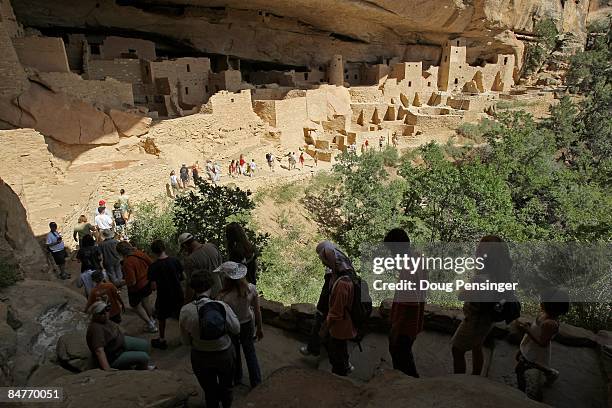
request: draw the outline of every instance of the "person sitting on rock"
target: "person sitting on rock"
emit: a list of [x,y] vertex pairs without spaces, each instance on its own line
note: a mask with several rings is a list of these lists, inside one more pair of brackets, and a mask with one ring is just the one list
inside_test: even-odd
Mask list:
[[223,263],[217,270],[225,275],[223,287],[219,294],[218,299],[228,304],[236,314],[240,324],[240,334],[232,338],[236,354],[234,380],[235,385],[240,384],[242,379],[241,348],[243,350],[249,374],[250,384],[252,388],[261,383],[261,373],[254,345],[254,333],[259,341],[263,338],[262,320],[258,294],[255,286],[246,280],[247,267],[240,263],[229,261]]
[[160,240],[156,240],[151,243],[151,250],[157,259],[149,266],[148,273],[148,279],[151,283],[152,290],[157,292],[155,308],[159,329],[159,338],[151,340],[152,347],[163,349],[167,349],[167,344],[165,338],[166,320],[172,318],[178,320],[181,308],[184,303],[184,295],[181,283],[184,279],[183,272],[183,268],[179,260],[166,254],[166,248],[164,242]]
[[536,369],[544,373],[546,380],[546,385],[550,385],[559,377],[559,371],[550,367],[551,353],[551,341],[559,333],[559,317],[568,313],[569,309],[569,297],[566,291],[552,288],[547,290],[542,294],[541,299],[540,308],[541,312],[532,324],[526,323],[518,323],[519,330],[524,333],[517,356],[517,364],[515,370],[517,377],[518,388],[524,392],[526,388],[526,381],[525,372],[530,369]]
[[119,325],[109,319],[109,313],[112,307],[102,301],[96,301],[90,306],[89,311],[92,317],[86,333],[86,339],[88,347],[94,356],[100,368],[104,370],[119,369],[119,370],[134,369],[143,370],[147,369],[151,370],[156,368],[150,362],[148,342],[144,339],[124,335],[120,329]]
[[92,275],[92,280],[95,286],[92,289],[89,295],[88,301],[85,308],[85,312],[97,301],[103,301],[110,306],[109,315],[109,319],[114,322],[119,324],[121,321],[121,313],[125,311],[125,306],[117,288],[113,283],[105,281],[103,271],[95,271]]
[[210,281],[204,276],[199,274],[193,276],[190,281],[191,290],[196,293],[196,300],[187,304],[181,309],[179,323],[182,343],[191,347],[191,361],[193,372],[204,392],[207,407],[213,407],[218,408],[220,403],[225,408],[229,408],[232,403],[232,382],[234,374],[235,355],[232,343],[231,336],[240,334],[240,323],[230,306],[223,302],[213,300],[209,297],[211,288]]
[[122,241],[117,244],[116,250],[123,258],[123,270],[125,282],[128,289],[128,297],[130,306],[134,309],[137,314],[146,324],[145,331],[152,333],[158,332],[155,321],[152,317],[152,309],[148,299],[152,292],[150,283],[148,279],[148,269],[152,262],[148,255],[141,251],[133,247],[126,241]]

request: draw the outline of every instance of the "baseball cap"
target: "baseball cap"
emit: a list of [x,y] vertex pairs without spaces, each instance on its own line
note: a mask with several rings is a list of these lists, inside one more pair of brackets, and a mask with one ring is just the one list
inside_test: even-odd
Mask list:
[[247,269],[245,265],[231,261],[228,261],[221,264],[218,268],[213,271],[216,273],[224,273],[229,279],[236,280],[243,278],[247,273]]
[[195,238],[193,236],[191,233],[186,232],[181,234],[180,234],[178,238],[178,244],[181,245]]
[[99,314],[105,311],[110,310],[110,306],[106,303],[102,301],[96,301],[89,307],[88,312],[88,313],[93,314]]
[[106,201],[104,200],[100,200],[98,204],[99,204],[100,207],[104,207],[106,203]]

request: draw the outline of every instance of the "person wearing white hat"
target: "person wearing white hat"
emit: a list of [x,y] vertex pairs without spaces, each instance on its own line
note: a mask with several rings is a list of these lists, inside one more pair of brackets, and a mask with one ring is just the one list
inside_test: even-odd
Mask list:
[[119,369],[155,369],[155,366],[149,364],[148,342],[143,339],[124,335],[118,325],[109,319],[109,312],[111,307],[103,301],[96,301],[90,307],[88,311],[92,316],[86,335],[86,339],[89,349],[95,357],[100,368],[104,370]]
[[178,239],[178,243],[182,251],[186,252],[187,256],[184,261],[184,270],[187,280],[187,287],[185,299],[188,301],[193,299],[194,294],[189,285],[190,279],[197,274],[202,274],[210,281],[211,291],[210,297],[215,298],[221,288],[221,279],[218,273],[213,272],[222,262],[222,258],[217,248],[214,244],[210,243],[200,244],[191,233],[186,232],[179,235]]
[[254,330],[259,341],[263,338],[262,321],[259,298],[255,285],[246,281],[247,267],[240,263],[229,261],[224,263],[215,271],[224,274],[223,287],[217,298],[228,304],[236,314],[240,324],[240,333],[232,338],[236,354],[236,361],[234,375],[234,384],[240,383],[242,378],[242,370],[240,354],[240,348],[243,350],[249,374],[250,386],[254,387],[261,383],[261,373],[254,345]]

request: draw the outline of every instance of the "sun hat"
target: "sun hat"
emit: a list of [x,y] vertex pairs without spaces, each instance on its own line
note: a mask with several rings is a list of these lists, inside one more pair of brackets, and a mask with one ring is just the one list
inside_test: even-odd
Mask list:
[[105,302],[101,301],[96,301],[90,306],[88,310],[89,314],[99,314],[105,311],[110,310],[110,306]]
[[191,233],[186,232],[181,234],[180,234],[178,238],[178,244],[181,245],[195,238],[194,237]]
[[247,272],[247,269],[245,265],[231,261],[228,261],[221,264],[218,268],[213,271],[216,273],[224,273],[229,279],[236,280],[240,279],[246,276]]

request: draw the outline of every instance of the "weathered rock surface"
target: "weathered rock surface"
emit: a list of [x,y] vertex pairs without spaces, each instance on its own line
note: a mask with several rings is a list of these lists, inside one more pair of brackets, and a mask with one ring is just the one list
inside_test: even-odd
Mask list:
[[196,390],[182,384],[179,377],[174,373],[162,370],[148,371],[141,371],[136,374],[134,371],[105,371],[96,369],[87,371],[76,375],[68,375],[55,379],[49,386],[63,387],[65,401],[60,404],[49,404],[50,407],[57,406],[78,408],[95,405],[108,408],[139,407],[171,407],[182,406],[187,400],[190,394]]
[[210,1],[196,0],[187,2],[175,0],[164,1],[157,6],[143,2],[106,2],[57,0],[51,5],[47,0],[23,0],[13,5],[18,19],[27,25],[39,28],[52,27],[99,30],[109,27],[120,29],[126,34],[137,30],[140,35],[154,34],[174,47],[178,44],[184,47],[206,52],[236,56],[245,59],[315,66],[329,61],[334,54],[342,54],[347,60],[375,62],[380,56],[398,56],[411,55],[410,44],[441,44],[451,36],[461,35],[469,38],[468,48],[474,48],[473,58],[511,52],[518,48],[512,31],[519,33],[531,33],[534,22],[546,18],[552,18],[561,30],[584,35],[589,1],[530,0],[526,1],[498,0],[474,1],[443,0],[426,2],[414,0],[367,0],[314,2],[310,0],[256,0],[247,2],[236,0]]
[[90,104],[62,93],[56,93],[32,81],[28,90],[10,101],[5,99],[0,101],[0,119],[18,127],[34,128],[43,134],[63,143],[70,144],[113,144],[118,142],[119,136],[110,117]]
[[16,268],[19,276],[34,276],[47,273],[50,268],[46,255],[34,236],[32,231],[27,221],[26,212],[19,198],[8,184],[0,180],[0,257]]
[[[271,375],[265,382],[250,393],[248,398],[239,402],[238,407],[291,408],[309,406],[322,408],[329,407],[414,407],[418,408],[441,407],[473,407],[478,400],[478,406],[484,408],[542,407],[547,406],[528,399],[524,394],[519,391],[482,377],[461,375],[424,379],[413,379],[393,370],[385,371],[364,387],[358,387],[351,382],[328,373],[287,367],[279,370]],[[317,390],[329,390],[329,392],[317,392]]]
[[152,120],[151,118],[132,113],[120,111],[115,109],[110,109],[109,115],[114,123],[116,128],[120,135],[126,137],[145,135],[149,130]]
[[87,328],[88,317],[81,310],[85,300],[83,296],[57,282],[49,281],[26,280],[4,289],[0,290],[0,298],[5,299],[4,303],[11,312],[10,324],[17,336],[16,348],[10,349],[12,354],[9,359],[0,367],[12,384],[23,385],[41,364],[56,360],[56,347],[59,337],[66,333]]
[[86,342],[86,331],[73,331],[60,336],[57,342],[56,351],[58,363],[64,367],[72,371],[79,372],[85,371],[96,367],[89,349]]

